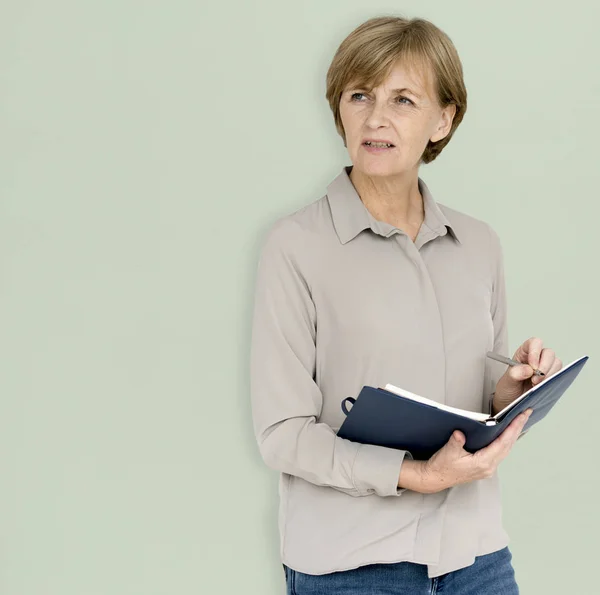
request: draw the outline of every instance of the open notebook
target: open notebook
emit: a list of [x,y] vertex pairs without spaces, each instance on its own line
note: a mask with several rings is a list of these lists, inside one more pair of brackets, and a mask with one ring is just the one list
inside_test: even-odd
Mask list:
[[[388,383],[382,389],[395,394],[450,412],[482,422],[487,422],[499,418],[516,406],[531,393],[538,390],[555,375],[546,377],[496,414],[492,416],[487,413],[483,413],[452,407],[421,396]],[[587,357],[583,356],[560,369],[557,374],[565,374],[567,370]]]
[[531,407],[533,412],[523,429],[523,433],[545,417],[573,382],[587,361],[589,356],[583,356],[537,384],[495,415],[455,408],[415,394],[390,384],[384,388],[364,385],[356,398],[347,397],[341,401],[341,408],[346,416],[337,433],[339,437],[358,442],[408,450],[415,459],[423,460],[428,458],[445,444],[454,430],[461,430],[466,436],[465,450],[472,453],[486,446],[499,436],[519,413]]

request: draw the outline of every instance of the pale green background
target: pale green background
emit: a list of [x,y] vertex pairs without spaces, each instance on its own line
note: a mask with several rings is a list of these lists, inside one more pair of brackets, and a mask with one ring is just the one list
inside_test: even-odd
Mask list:
[[591,359],[571,392],[501,465],[506,524],[523,595],[590,592],[596,582],[599,524],[597,467],[599,347],[598,218],[600,107],[598,9],[595,2],[466,2],[264,1],[260,2],[4,0],[0,14],[0,261],[1,265],[0,586],[1,595],[95,595],[282,594],[284,589],[277,531],[277,474],[262,464],[252,433],[248,385],[249,337],[254,278],[260,239],[273,220],[323,196],[326,186],[349,160],[324,99],[326,70],[339,42],[368,17],[389,13],[429,18],[452,37],[462,58],[469,97],[467,116],[441,157],[420,171],[438,201],[487,221],[499,232],[505,248],[511,348],[537,334],[567,363],[586,353]]

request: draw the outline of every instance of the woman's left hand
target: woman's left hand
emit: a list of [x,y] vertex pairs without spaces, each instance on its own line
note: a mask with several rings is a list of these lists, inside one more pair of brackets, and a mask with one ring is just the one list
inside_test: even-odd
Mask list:
[[[518,366],[510,366],[497,383],[494,398],[494,407],[499,410],[505,407],[532,387],[561,369],[563,364],[555,355],[554,351],[548,347],[544,348],[542,339],[535,337],[531,337],[518,348],[512,359],[523,364]],[[544,376],[533,375],[537,368],[546,375]]]

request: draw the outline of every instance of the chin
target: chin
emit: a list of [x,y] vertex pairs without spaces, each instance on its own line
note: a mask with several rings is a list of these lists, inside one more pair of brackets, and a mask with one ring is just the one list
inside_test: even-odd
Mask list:
[[359,159],[354,162],[354,167],[365,175],[374,176],[382,176],[397,175],[403,173],[407,168],[401,163],[388,159],[378,159],[377,155],[370,158],[363,158]]

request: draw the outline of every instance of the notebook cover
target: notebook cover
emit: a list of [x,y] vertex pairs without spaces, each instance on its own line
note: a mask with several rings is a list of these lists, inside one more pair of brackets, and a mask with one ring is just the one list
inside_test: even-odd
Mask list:
[[523,431],[530,428],[544,418],[572,383],[588,360],[588,356],[584,356],[570,367],[561,369],[499,419],[496,425],[488,426],[483,422],[475,420],[400,396],[383,389],[364,385],[337,433],[339,437],[357,442],[407,450],[411,453],[415,460],[425,460],[445,445],[454,430],[461,430],[466,436],[465,450],[472,453],[488,445],[504,430],[517,415],[528,408],[534,409]]

